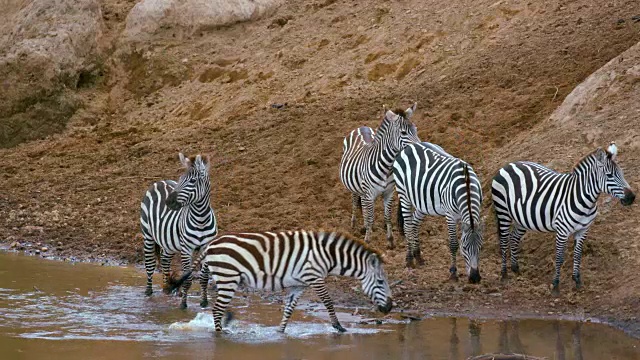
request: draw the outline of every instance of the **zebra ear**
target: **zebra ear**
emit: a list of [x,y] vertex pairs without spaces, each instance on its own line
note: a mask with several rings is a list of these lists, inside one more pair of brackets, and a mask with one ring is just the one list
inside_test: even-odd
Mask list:
[[409,108],[405,111],[407,120],[411,118],[416,109],[417,105],[417,102],[413,102],[415,103]]
[[381,260],[380,259],[377,254],[372,254],[369,259],[369,263],[372,267],[376,268],[378,267]]
[[395,119],[397,115],[392,111],[388,109],[387,109],[385,113],[385,118],[391,120]]
[[607,152],[601,148],[598,148],[596,151],[596,157],[599,163],[604,164],[606,161],[608,156],[609,156],[608,152]]
[[190,162],[189,158],[185,157],[185,155],[184,154],[180,152],[179,155],[179,159],[182,165],[186,168],[188,168],[189,167],[191,162]]
[[607,149],[607,153],[609,157],[613,160],[615,160],[617,155],[617,151],[618,151],[617,147],[614,141],[612,141]]

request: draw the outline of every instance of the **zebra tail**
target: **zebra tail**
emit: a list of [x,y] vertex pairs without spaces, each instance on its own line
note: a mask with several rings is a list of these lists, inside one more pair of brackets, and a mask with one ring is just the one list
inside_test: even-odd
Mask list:
[[397,219],[399,232],[402,237],[405,237],[404,228],[404,216],[403,216],[401,203],[398,204]]
[[463,164],[463,168],[465,179],[466,189],[467,205],[469,213],[470,219],[471,229],[473,230],[475,226],[474,225],[474,221],[472,211],[471,199],[470,178],[468,169],[468,165],[465,163]]
[[154,249],[156,260],[159,265],[160,262],[161,252],[161,248],[158,244],[158,243],[154,241]]

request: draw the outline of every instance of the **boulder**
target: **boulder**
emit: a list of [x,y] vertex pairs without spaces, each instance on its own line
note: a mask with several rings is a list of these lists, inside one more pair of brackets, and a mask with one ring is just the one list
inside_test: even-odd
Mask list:
[[134,6],[127,17],[124,35],[124,40],[135,41],[144,41],[164,30],[171,31],[173,36],[189,36],[204,29],[229,25],[239,22],[257,19],[273,12],[285,0],[142,0]]
[[43,137],[51,133],[61,131],[79,104],[72,95],[73,90],[87,81],[96,73],[100,71],[99,58],[99,45],[103,24],[99,0],[9,0],[0,15],[0,105],[0,147],[10,147],[27,140]]

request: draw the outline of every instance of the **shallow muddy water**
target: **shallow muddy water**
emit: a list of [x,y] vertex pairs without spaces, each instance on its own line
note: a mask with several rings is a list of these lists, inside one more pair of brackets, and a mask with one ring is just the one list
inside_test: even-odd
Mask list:
[[512,321],[435,318],[412,322],[386,321],[381,325],[362,325],[359,318],[349,315],[346,310],[338,315],[348,332],[339,335],[328,325],[324,308],[316,304],[302,304],[294,314],[285,335],[275,333],[281,316],[279,303],[268,304],[255,296],[240,296],[231,303],[237,319],[228,328],[231,333],[217,336],[211,333],[212,319],[209,310],[200,310],[198,296],[191,297],[188,311],[178,310],[178,298],[164,296],[157,288],[152,299],[143,295],[145,279],[142,271],[132,268],[105,267],[89,264],[71,264],[0,252],[0,359],[130,359],[160,357],[174,359],[238,358],[245,359],[415,359],[465,359],[470,356],[488,353],[521,353],[553,359],[640,359],[640,341],[629,337],[619,331],[604,325],[563,321],[524,320]]

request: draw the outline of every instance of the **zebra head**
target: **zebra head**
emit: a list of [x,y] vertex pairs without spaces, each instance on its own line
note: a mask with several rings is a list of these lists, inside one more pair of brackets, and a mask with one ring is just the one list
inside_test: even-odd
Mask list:
[[179,152],[179,157],[180,161],[186,170],[181,176],[176,186],[167,198],[165,203],[170,210],[177,210],[187,205],[192,204],[200,200],[208,198],[210,194],[209,163],[208,155],[203,158],[200,154],[193,158],[188,158]]
[[635,199],[635,194],[633,193],[624,177],[623,171],[616,162],[617,151],[617,147],[613,141],[605,152],[601,149],[598,149],[596,153],[597,154],[598,166],[601,170],[601,175],[603,185],[602,189],[607,193],[614,197],[618,198],[623,206],[631,205]]
[[398,151],[402,150],[407,145],[416,142],[421,142],[417,134],[417,127],[410,120],[418,104],[414,103],[411,107],[403,111],[403,110],[398,109],[394,111],[390,110],[386,110],[384,118],[379,130],[386,134],[390,143],[395,150]]
[[475,224],[470,224],[462,222],[461,229],[462,227],[461,244],[461,252],[465,261],[468,278],[470,283],[479,283],[481,279],[479,268],[479,256],[483,241],[483,235],[484,225],[480,222],[475,222]]
[[379,311],[385,314],[389,313],[392,308],[392,300],[391,291],[388,282],[387,277],[382,265],[382,261],[376,253],[369,253],[366,259],[364,275],[362,282],[362,287],[364,292],[372,301],[377,306]]

